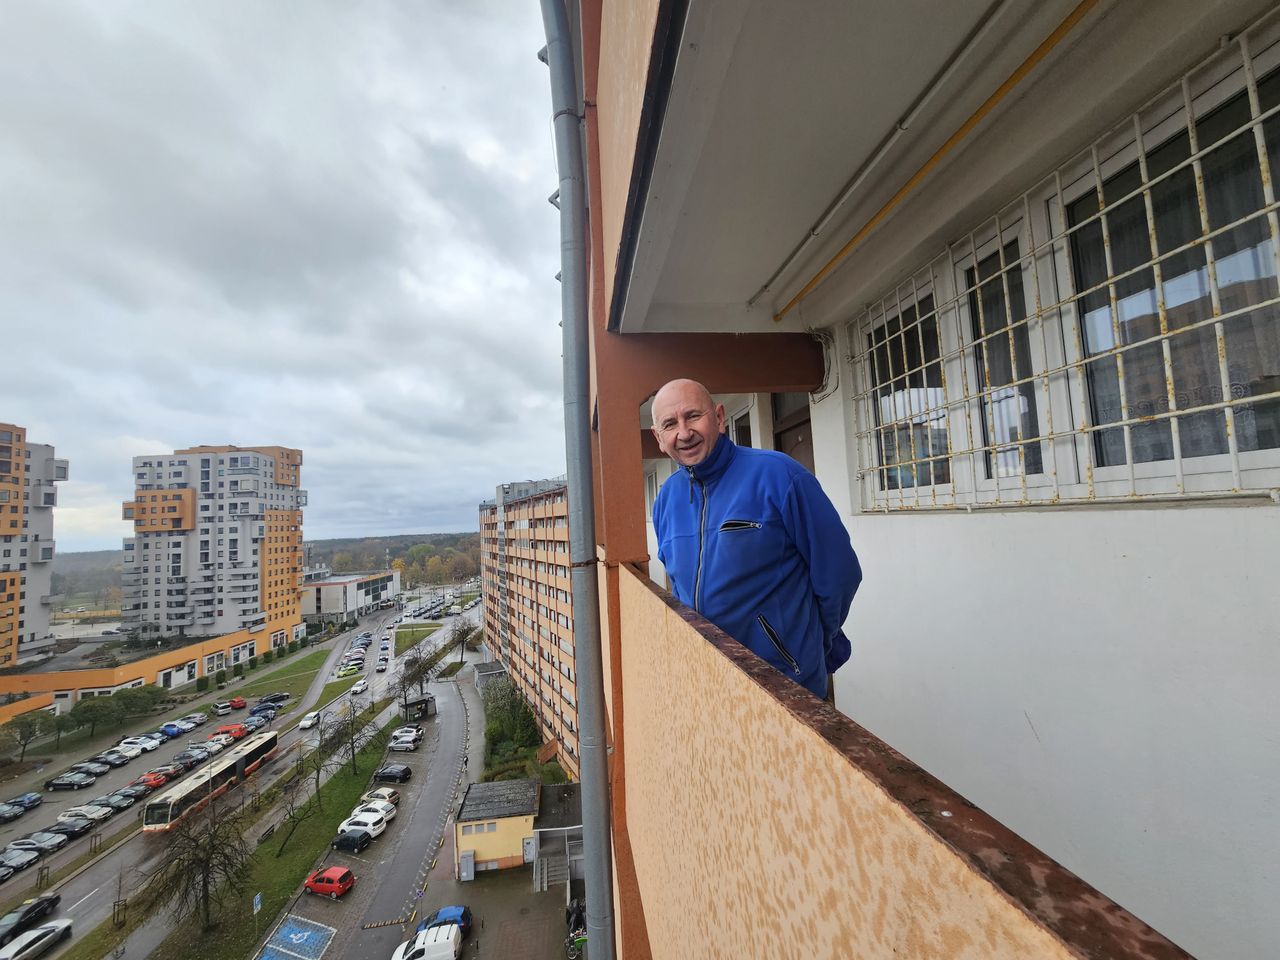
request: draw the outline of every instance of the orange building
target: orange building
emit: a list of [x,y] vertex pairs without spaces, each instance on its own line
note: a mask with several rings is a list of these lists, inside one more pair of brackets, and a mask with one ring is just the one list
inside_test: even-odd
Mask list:
[[543,742],[555,745],[555,757],[571,779],[579,777],[577,683],[568,561],[568,507],[566,482],[562,479],[520,482],[499,485],[495,499],[480,504],[481,560],[486,635],[490,649],[498,654],[512,680],[537,718]]

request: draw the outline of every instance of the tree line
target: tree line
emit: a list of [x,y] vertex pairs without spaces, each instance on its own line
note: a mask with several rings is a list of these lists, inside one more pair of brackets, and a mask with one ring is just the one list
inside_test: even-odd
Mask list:
[[130,717],[149,714],[166,698],[167,692],[153,684],[139,687],[120,689],[109,696],[80,699],[68,712],[55,715],[43,710],[37,710],[16,716],[0,727],[0,749],[18,753],[17,762],[22,763],[29,745],[52,735],[55,750],[60,748],[61,736],[88,726],[90,738],[96,733],[97,726],[121,725]]

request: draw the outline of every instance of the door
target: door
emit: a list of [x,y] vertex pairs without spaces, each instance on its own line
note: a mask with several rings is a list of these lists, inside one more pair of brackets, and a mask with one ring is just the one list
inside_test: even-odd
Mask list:
[[459,875],[458,879],[461,881],[470,881],[474,880],[475,871],[474,858],[474,851],[469,850],[461,852],[459,860]]
[[523,839],[523,863],[531,863],[536,859],[537,853],[537,842],[536,837],[527,837]]

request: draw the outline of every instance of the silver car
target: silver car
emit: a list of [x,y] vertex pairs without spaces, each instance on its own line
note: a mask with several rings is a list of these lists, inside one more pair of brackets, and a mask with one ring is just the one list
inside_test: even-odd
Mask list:
[[42,924],[17,936],[4,947],[0,949],[0,960],[32,960],[45,954],[62,941],[70,938],[72,930],[72,921],[68,919],[59,919]]

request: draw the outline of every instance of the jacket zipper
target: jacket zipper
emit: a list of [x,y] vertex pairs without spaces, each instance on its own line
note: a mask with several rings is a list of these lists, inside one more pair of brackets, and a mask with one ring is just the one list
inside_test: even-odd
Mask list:
[[758,522],[741,520],[725,520],[719,528],[719,532],[730,532],[755,529],[756,530],[762,529],[762,524]]
[[778,653],[797,676],[801,673],[798,663],[786,649],[777,633],[763,615],[759,615],[757,619],[767,637]]
[[[700,586],[707,514],[708,496],[706,485],[702,480],[697,480],[701,491],[702,501],[700,517],[699,532],[698,554],[695,577],[695,587],[692,606],[695,611],[700,612]],[[694,475],[691,468],[689,476],[693,479],[697,479]]]

